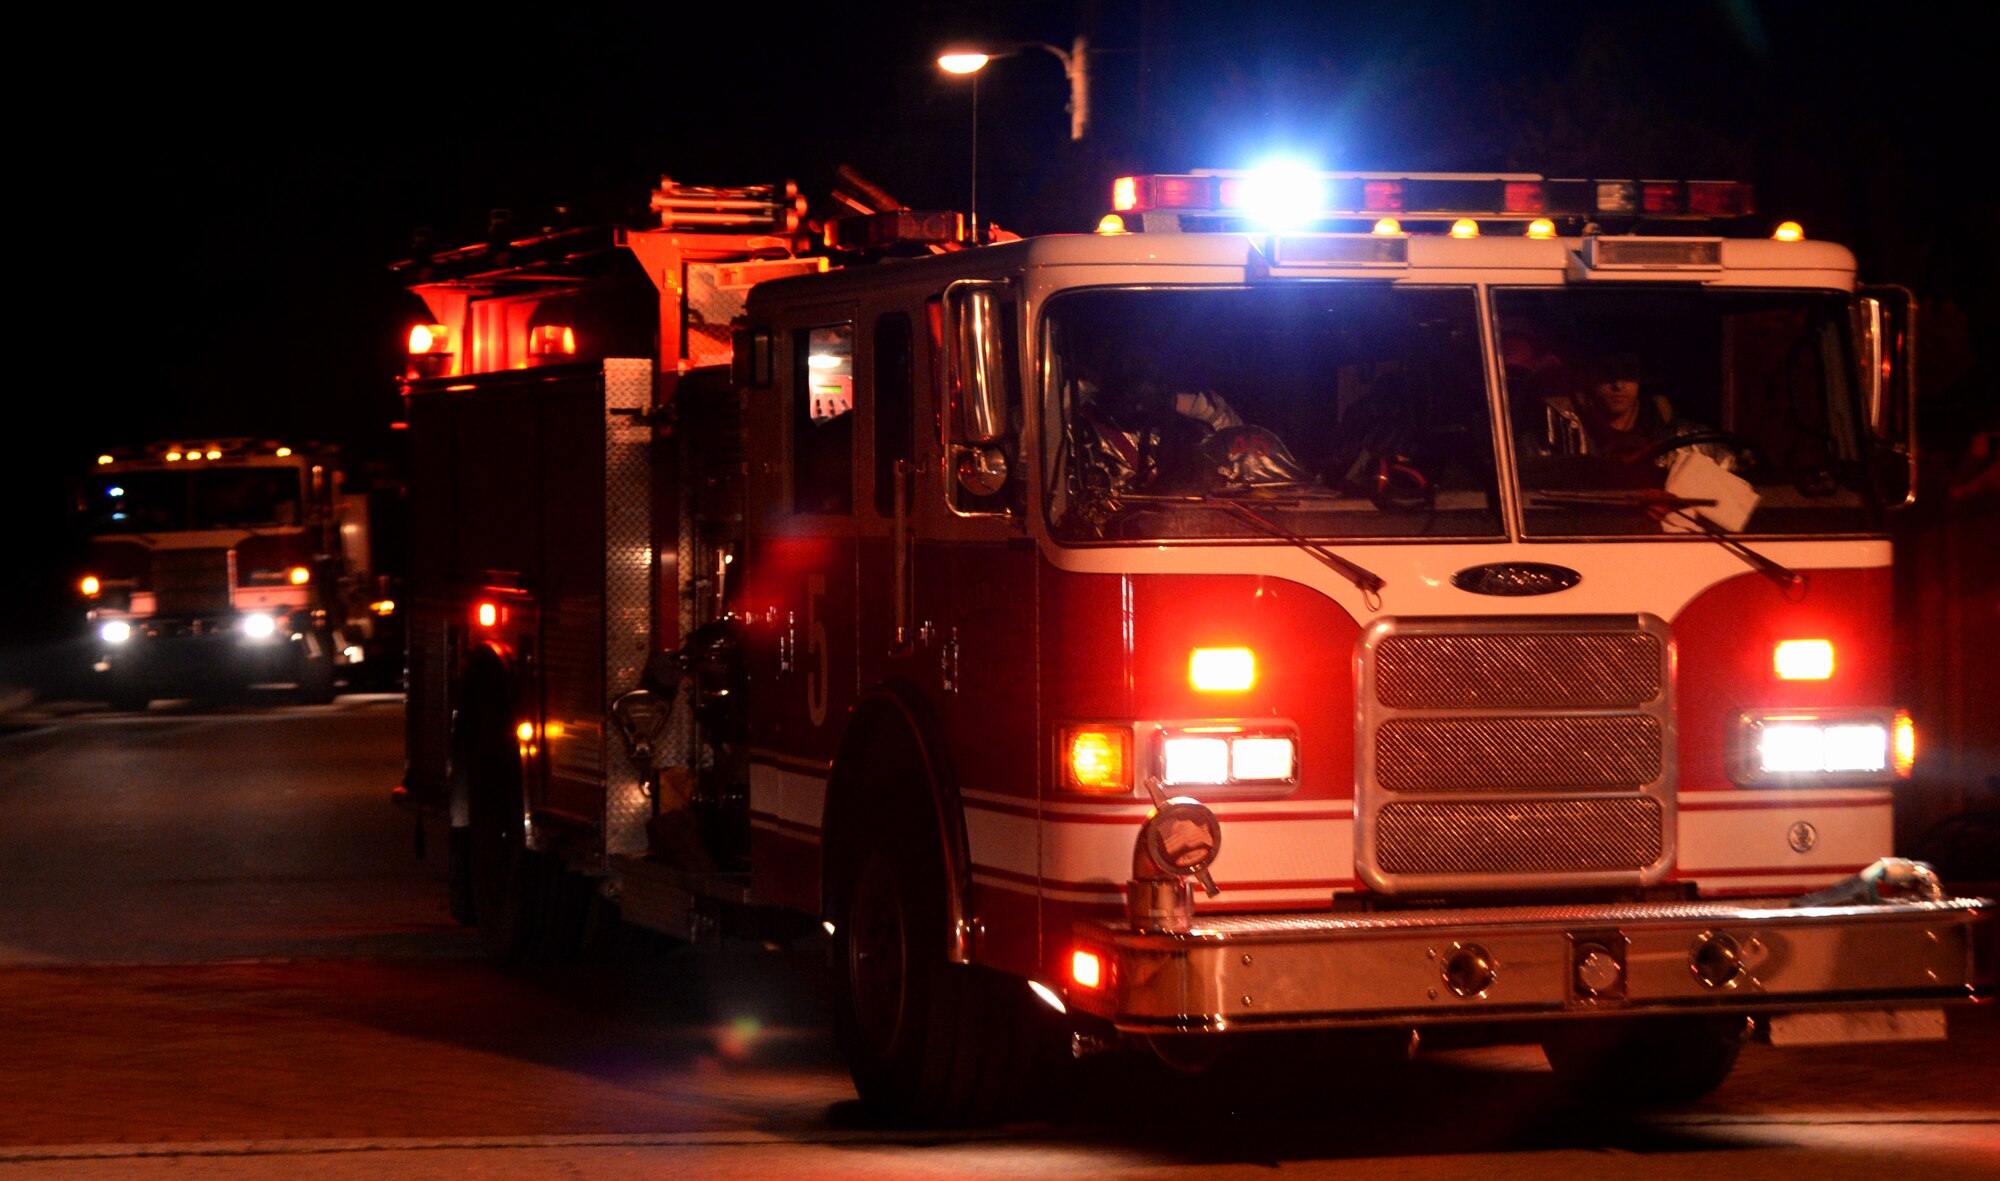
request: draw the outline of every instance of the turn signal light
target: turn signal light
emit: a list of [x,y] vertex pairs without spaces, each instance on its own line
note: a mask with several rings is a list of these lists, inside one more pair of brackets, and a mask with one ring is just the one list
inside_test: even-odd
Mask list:
[[1078,949],[1073,952],[1071,966],[1071,979],[1079,988],[1096,989],[1102,986],[1103,980],[1102,962],[1099,956],[1089,951]]
[[1255,658],[1251,650],[1244,648],[1217,648],[1213,649],[1195,649],[1191,656],[1189,669],[1190,683],[1197,691],[1212,692],[1231,692],[1248,690],[1255,682]]
[[287,576],[289,581],[292,585],[303,585],[310,581],[310,570],[304,566],[295,566],[290,569]]
[[1069,788],[1077,791],[1102,794],[1114,794],[1128,791],[1130,784],[1128,772],[1131,737],[1129,729],[1110,727],[1079,727],[1067,731],[1065,743],[1065,768]]
[[1907,712],[1898,710],[1894,716],[1892,730],[1892,766],[1897,778],[1909,778],[1913,772],[1917,743],[1913,719]]
[[95,575],[87,575],[80,580],[79,586],[82,594],[91,597],[97,596],[101,590],[101,582]]
[[1834,669],[1834,650],[1830,641],[1821,639],[1783,641],[1776,645],[1774,660],[1776,675],[1782,680],[1828,680]]

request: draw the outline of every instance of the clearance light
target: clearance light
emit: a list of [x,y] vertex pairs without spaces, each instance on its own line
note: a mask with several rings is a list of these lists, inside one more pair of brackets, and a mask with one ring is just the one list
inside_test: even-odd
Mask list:
[[114,457],[107,454],[102,454],[97,457],[96,462],[99,465],[107,465],[114,462]]
[[1129,729],[1108,727],[1080,727],[1068,731],[1065,744],[1066,750],[1065,764],[1069,787],[1073,790],[1094,793],[1121,793],[1129,790],[1129,749],[1131,737]]
[[165,459],[168,462],[176,462],[182,459],[182,454],[177,451],[171,451],[166,454]]
[[1913,772],[1917,746],[1916,734],[1913,720],[1907,712],[1898,710],[1894,716],[1892,730],[1892,766],[1897,777],[1907,779]]
[[1804,236],[1802,226],[1794,221],[1784,221],[1777,226],[1772,235],[1774,240],[1782,242],[1795,242],[1803,240]]
[[1121,212],[1128,212],[1137,209],[1139,197],[1139,180],[1135,177],[1126,176],[1115,179],[1113,186],[1113,208]]
[[1781,641],[1775,648],[1774,663],[1776,675],[1782,680],[1825,680],[1830,678],[1834,667],[1834,649],[1829,641],[1821,639]]
[[395,600],[385,599],[371,602],[369,606],[370,610],[378,616],[389,616],[394,614],[396,610]]
[[1450,230],[1450,236],[1457,239],[1470,239],[1479,237],[1480,232],[1477,222],[1471,219],[1462,218],[1455,221]]
[[93,575],[86,575],[80,581],[79,586],[82,594],[91,597],[97,596],[101,590],[101,580]]
[[100,637],[106,643],[115,645],[125,643],[131,638],[132,630],[130,624],[121,620],[113,620],[104,624],[100,630]]
[[210,460],[216,460],[221,458],[221,451],[212,449],[206,452],[205,457]]
[[1243,648],[1219,648],[1215,649],[1195,649],[1190,657],[1189,671],[1190,683],[1197,691],[1212,692],[1247,691],[1255,682],[1255,659],[1251,650]]
[[277,458],[285,458],[289,457],[293,454],[293,450],[288,447],[278,447],[274,453]]
[[290,569],[287,575],[288,581],[293,585],[303,585],[310,581],[310,570],[304,566],[295,566]]
[[1127,233],[1123,218],[1114,213],[1105,215],[1097,224],[1095,232],[1101,235],[1114,235]]
[[1555,238],[1556,234],[1555,226],[1552,220],[1545,218],[1538,218],[1529,223],[1526,233],[1527,238],[1538,240],[1549,240]]
[[534,327],[529,333],[528,350],[531,355],[542,356],[572,355],[576,353],[576,340],[574,330],[570,326],[557,324],[545,324]]
[[496,604],[489,602],[482,602],[477,605],[475,616],[480,627],[492,627],[498,622],[499,612]]
[[1398,219],[1391,217],[1383,217],[1376,221],[1371,233],[1384,236],[1400,235],[1403,231]]
[[419,355],[444,353],[449,351],[449,331],[444,325],[434,324],[418,324],[411,328],[408,338],[408,352],[412,355]]
[[1079,987],[1089,989],[1101,988],[1103,981],[1102,961],[1099,956],[1092,952],[1079,949],[1073,951],[1070,972],[1072,981]]

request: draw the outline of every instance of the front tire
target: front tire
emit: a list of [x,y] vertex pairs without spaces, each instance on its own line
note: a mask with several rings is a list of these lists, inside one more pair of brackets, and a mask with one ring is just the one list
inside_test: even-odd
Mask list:
[[1544,1054],[1566,1093],[1582,1101],[1603,1105],[1691,1102],[1710,1093],[1723,1083],[1735,1065],[1748,1031],[1745,1017],[1720,1015],[1650,1019],[1611,1023],[1583,1022],[1554,1032],[1542,1042]]

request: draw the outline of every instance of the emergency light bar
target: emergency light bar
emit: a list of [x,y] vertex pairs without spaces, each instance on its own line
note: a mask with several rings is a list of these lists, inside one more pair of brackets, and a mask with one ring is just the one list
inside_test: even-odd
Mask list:
[[1113,208],[1118,212],[1155,212],[1262,217],[1274,206],[1291,211],[1309,207],[1311,219],[1460,218],[1531,221],[1549,217],[1606,217],[1713,219],[1749,216],[1754,210],[1752,188],[1747,183],[1722,181],[1553,179],[1531,174],[1415,174],[1302,171],[1273,175],[1251,172],[1199,171],[1187,174],[1161,174],[1120,177],[1113,184]]
[[728,188],[681,185],[664,176],[649,200],[651,209],[660,215],[661,228],[688,231],[764,231],[789,233],[797,229],[808,205],[795,183]]

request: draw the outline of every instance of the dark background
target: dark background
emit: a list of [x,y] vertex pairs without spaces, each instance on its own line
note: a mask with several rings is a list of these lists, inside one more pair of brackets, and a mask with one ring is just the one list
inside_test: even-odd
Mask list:
[[1065,79],[1054,56],[1034,50],[993,62],[979,78],[979,215],[1017,233],[1085,231],[1105,209],[1110,179],[1124,172],[1243,166],[1277,151],[1339,169],[1518,170],[1553,174],[1750,179],[1762,222],[1789,218],[1857,250],[1864,279],[1909,284],[1924,300],[1922,420],[1932,488],[1946,505],[1977,425],[1994,428],[1995,262],[1991,21],[1957,5],[1878,6],[1714,0],[1645,5],[1507,2],[1274,4],[1147,0],[821,6],[610,4],[522,9],[467,4],[146,11],[16,51],[52,60],[65,81],[15,120],[18,181],[34,317],[57,347],[12,394],[0,488],[18,526],[0,583],[0,654],[33,668],[54,659],[45,643],[80,632],[68,482],[101,448],[177,433],[335,440],[359,459],[388,454],[403,331],[419,314],[388,272],[421,227],[447,248],[485,237],[494,210],[510,210],[509,231],[637,217],[659,176],[722,186],[794,179],[824,214],[834,166],[846,162],[913,207],[964,208],[971,176],[971,85],[932,64],[950,42],[1091,39],[1092,130],[1082,144],[1069,141]]

